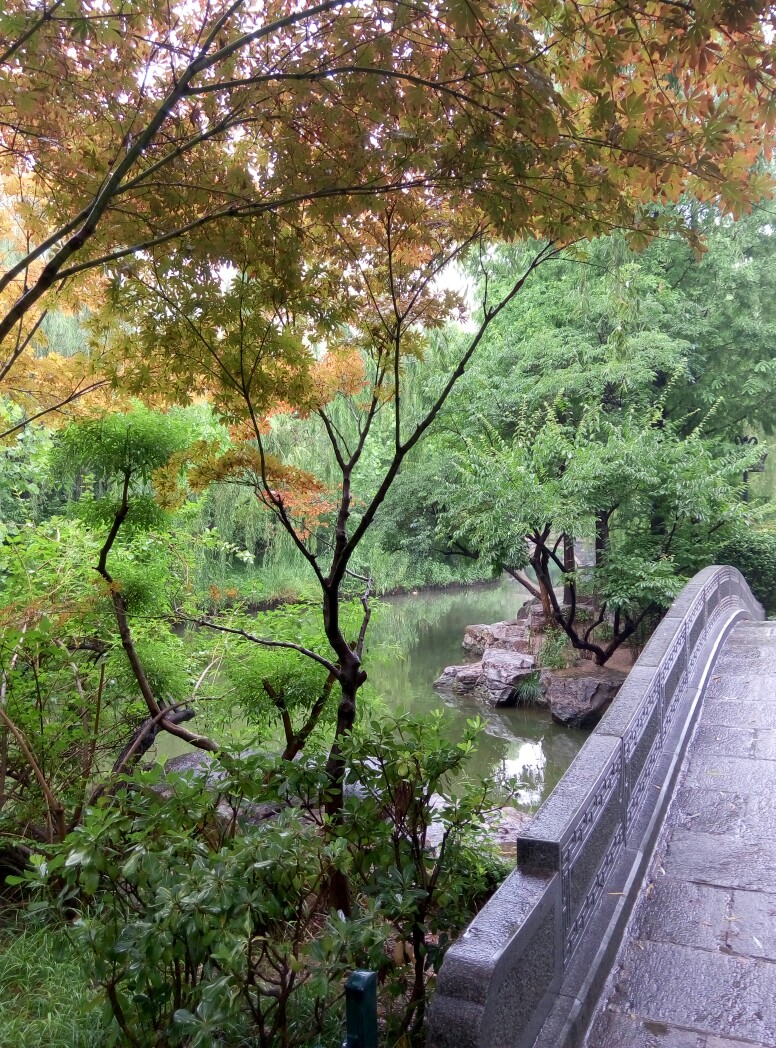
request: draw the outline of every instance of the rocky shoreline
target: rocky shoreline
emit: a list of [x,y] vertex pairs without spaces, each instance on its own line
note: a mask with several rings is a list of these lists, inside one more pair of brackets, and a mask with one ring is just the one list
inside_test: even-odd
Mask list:
[[577,666],[556,670],[537,666],[537,648],[536,635],[546,624],[540,607],[529,601],[516,620],[467,626],[461,647],[471,655],[482,655],[479,661],[447,666],[433,684],[436,690],[457,695],[469,695],[499,708],[532,705],[548,708],[554,721],[570,727],[591,728],[597,724],[617,693],[626,676],[625,672],[583,660]]

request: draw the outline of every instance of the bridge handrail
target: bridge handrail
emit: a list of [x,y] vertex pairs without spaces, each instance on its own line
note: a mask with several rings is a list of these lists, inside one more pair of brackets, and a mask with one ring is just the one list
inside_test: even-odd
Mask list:
[[[739,618],[762,619],[763,613],[739,570],[725,565],[703,569],[685,586],[649,640],[608,711],[525,832],[518,836],[518,866],[448,952],[439,976],[429,1021],[428,1048],[529,1048],[554,1005],[573,958],[577,968],[593,967],[601,943],[585,943],[585,933],[598,910],[616,909],[616,898],[628,893],[611,891],[611,873],[639,869],[658,815],[658,803],[666,804],[700,694],[723,638]],[[565,1012],[581,1003],[565,1001]],[[590,965],[580,955],[590,951]]]

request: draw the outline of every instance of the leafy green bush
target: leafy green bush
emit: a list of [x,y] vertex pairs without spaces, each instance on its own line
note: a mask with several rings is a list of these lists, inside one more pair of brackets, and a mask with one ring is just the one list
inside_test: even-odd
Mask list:
[[739,532],[722,546],[717,553],[717,562],[721,564],[729,564],[738,568],[746,579],[755,596],[763,606],[767,614],[776,614],[776,528],[767,528],[763,527]]
[[567,636],[561,629],[548,627],[544,632],[541,649],[539,653],[539,664],[543,667],[550,669],[564,669],[570,665],[573,657],[570,643]]
[[[345,974],[357,966],[381,972],[381,1008],[389,1043],[407,1033],[413,1041],[422,1028],[427,990],[452,939],[499,883],[507,868],[487,840],[486,816],[504,800],[491,785],[468,784],[462,776],[480,726],[474,721],[460,744],[446,742],[437,718],[427,722],[403,717],[363,727],[345,743],[353,792],[340,819],[330,822],[320,809],[328,781],[323,763],[273,762],[259,756],[237,761],[223,755],[209,783],[181,778],[163,780],[158,771],[141,774],[112,798],[108,796],[46,861],[37,860],[27,880],[58,889],[58,903],[80,914],[72,932],[85,960],[85,977],[101,991],[107,1043],[207,1046],[243,1044],[252,1039],[270,1048],[310,1044],[341,1033],[339,1007]],[[327,891],[333,872],[348,876],[352,899],[350,920],[328,908]],[[458,782],[454,792],[443,788],[448,781]]]

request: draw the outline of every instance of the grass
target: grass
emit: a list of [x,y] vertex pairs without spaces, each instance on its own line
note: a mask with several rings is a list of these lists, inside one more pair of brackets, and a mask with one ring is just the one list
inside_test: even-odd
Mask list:
[[93,1009],[94,993],[85,982],[75,949],[62,929],[52,926],[28,926],[21,922],[0,928],[0,1045],[17,1048],[97,1048],[107,1042],[99,1007]]

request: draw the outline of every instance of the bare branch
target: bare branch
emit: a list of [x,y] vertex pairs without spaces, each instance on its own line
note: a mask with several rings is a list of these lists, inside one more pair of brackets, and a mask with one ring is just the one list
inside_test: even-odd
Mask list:
[[335,679],[339,679],[339,668],[329,660],[310,649],[290,641],[282,641],[259,637],[247,631],[217,623],[204,619],[187,618],[183,620],[199,626],[209,628],[221,632],[239,636],[251,642],[265,647],[286,649],[293,650],[318,663],[334,675]]

